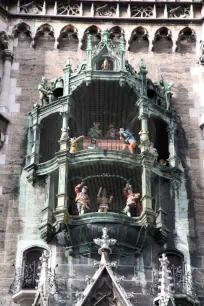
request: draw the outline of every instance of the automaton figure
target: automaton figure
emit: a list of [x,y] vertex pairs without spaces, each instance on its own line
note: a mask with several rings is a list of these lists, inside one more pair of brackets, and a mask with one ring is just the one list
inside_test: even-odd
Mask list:
[[100,127],[100,123],[98,122],[94,122],[93,125],[93,127],[89,129],[88,134],[88,135],[90,138],[94,138],[96,139],[101,137],[102,136],[102,132],[99,127]]
[[126,200],[126,205],[123,211],[123,212],[127,214],[128,217],[132,217],[131,216],[130,208],[132,207],[136,207],[136,215],[138,216],[141,212],[141,203],[139,201],[140,197],[140,193],[133,193],[133,191],[132,184],[131,186],[128,182],[123,190],[123,193],[127,199]]
[[108,199],[107,194],[106,188],[104,188],[100,187],[97,197],[97,204],[99,204],[99,207],[98,212],[108,212],[109,208],[109,206],[112,202],[113,198],[112,194]]
[[75,201],[79,215],[83,215],[85,212],[85,211],[90,209],[89,206],[91,203],[89,196],[87,194],[88,187],[83,185],[85,184],[82,182],[76,186],[75,189],[76,196]]
[[116,129],[115,128],[114,124],[112,123],[110,124],[109,125],[109,129],[106,134],[106,137],[109,138],[115,138],[119,137],[119,131]]
[[163,93],[166,104],[166,110],[169,111],[170,107],[170,102],[172,95],[171,88],[173,85],[173,83],[170,83],[166,82],[162,77],[162,80],[160,80],[160,84],[163,88]]
[[76,137],[71,138],[70,149],[70,153],[74,153],[79,151],[80,150],[79,145],[80,139],[81,141],[84,137],[83,135],[76,138]]
[[135,139],[133,135],[128,129],[124,130],[120,129],[120,133],[119,131],[121,137],[124,141],[124,144],[122,150],[126,150],[128,148],[131,154],[134,154],[135,152],[135,151],[137,144]]
[[46,105],[50,103],[52,99],[52,92],[50,88],[50,86],[46,78],[47,77],[42,77],[42,79],[38,87],[38,89],[40,97],[39,96],[40,101],[40,105],[42,106]]

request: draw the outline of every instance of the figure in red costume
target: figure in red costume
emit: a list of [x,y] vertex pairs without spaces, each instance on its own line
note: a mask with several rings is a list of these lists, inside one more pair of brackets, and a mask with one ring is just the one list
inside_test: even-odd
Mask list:
[[140,194],[141,193],[133,193],[133,189],[131,185],[127,184],[126,183],[125,189],[124,187],[123,192],[127,199],[126,201],[126,205],[123,211],[123,212],[127,214],[127,216],[131,217],[130,208],[131,206],[135,206],[136,208],[136,215],[138,216],[141,212],[141,203],[139,202]]
[[89,209],[89,206],[91,203],[89,196],[87,194],[88,187],[83,185],[85,184],[82,181],[82,183],[76,186],[75,189],[76,197],[75,202],[77,206],[77,208],[79,215],[83,215],[85,212],[85,211]]

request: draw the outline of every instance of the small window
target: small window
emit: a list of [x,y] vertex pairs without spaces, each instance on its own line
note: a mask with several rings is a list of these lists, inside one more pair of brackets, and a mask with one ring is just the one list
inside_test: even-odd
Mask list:
[[39,277],[38,272],[39,274],[39,270],[38,269],[40,265],[40,258],[42,254],[43,250],[44,249],[38,248],[31,248],[24,253],[23,266],[22,288],[23,289],[35,289],[35,288],[37,285],[37,281]]

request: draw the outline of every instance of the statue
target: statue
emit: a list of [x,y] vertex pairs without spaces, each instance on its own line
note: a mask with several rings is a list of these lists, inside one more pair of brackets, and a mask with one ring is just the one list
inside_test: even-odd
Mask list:
[[131,217],[130,208],[131,207],[133,206],[136,207],[136,215],[138,216],[141,212],[142,208],[141,207],[141,203],[139,202],[137,202],[140,197],[140,193],[133,193],[133,189],[131,185],[128,182],[123,190],[123,193],[126,197],[127,198],[126,203],[126,205],[123,211],[123,212],[127,214],[128,217]]
[[49,85],[47,80],[46,77],[42,77],[41,83],[39,84],[38,88],[40,96],[40,105],[43,106],[44,106],[44,102],[46,104],[49,104],[51,102],[52,98],[52,92],[50,88],[50,85]]
[[166,110],[169,111],[170,107],[170,102],[172,95],[171,91],[171,87],[172,87],[174,83],[167,83],[162,77],[162,80],[160,80],[160,84],[163,88],[163,93],[166,104]]
[[99,128],[100,124],[99,122],[94,122],[93,125],[93,127],[89,129],[88,133],[87,135],[91,138],[100,138],[102,136],[102,132]]
[[135,152],[135,151],[137,144],[135,139],[131,132],[127,129],[126,130],[120,129],[119,133],[120,133],[121,138],[124,140],[124,144],[122,150],[126,150],[127,148],[129,149],[131,154],[134,154]]
[[[98,212],[108,212],[109,208],[109,206],[112,202],[113,198],[112,194],[109,199],[107,196],[107,193],[106,188],[104,188],[100,187],[97,197],[97,204],[99,204],[99,207]],[[101,194],[102,192],[102,196]]]
[[110,124],[109,125],[109,129],[106,134],[106,137],[109,138],[115,138],[119,137],[119,133],[117,129],[114,128],[114,124],[112,123]]
[[89,206],[91,203],[89,196],[87,194],[88,187],[83,185],[85,184],[82,181],[80,185],[79,183],[75,188],[76,197],[75,202],[77,206],[77,208],[79,215],[83,215],[85,212],[85,210],[89,210]]
[[111,69],[110,63],[109,63],[107,58],[105,58],[103,64],[101,66],[102,70],[110,70],[110,67]]
[[77,138],[75,137],[71,138],[70,153],[74,153],[79,151],[80,150],[79,147],[78,142],[84,138],[83,134],[82,136],[77,137]]

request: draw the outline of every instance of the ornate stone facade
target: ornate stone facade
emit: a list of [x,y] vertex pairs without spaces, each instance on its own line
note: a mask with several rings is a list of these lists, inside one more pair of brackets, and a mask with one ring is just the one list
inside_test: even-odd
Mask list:
[[[203,303],[203,190],[204,186],[203,165],[203,67],[203,3],[194,2],[111,2],[83,1],[79,2],[47,1],[0,1],[0,112],[0,167],[1,171],[0,186],[1,256],[0,273],[1,279],[0,302],[5,306],[13,304],[50,306],[89,305],[185,305]],[[97,195],[101,197],[103,205],[112,196],[108,212],[98,212]],[[82,215],[78,215],[76,202],[90,199]],[[123,144],[122,136],[127,128],[136,142]],[[96,138],[89,139],[89,130],[95,131]],[[123,212],[127,210],[130,203],[130,216]],[[74,152],[70,152],[70,145],[74,146]],[[106,188],[107,196],[101,193]],[[109,136],[114,129],[114,137]]]

